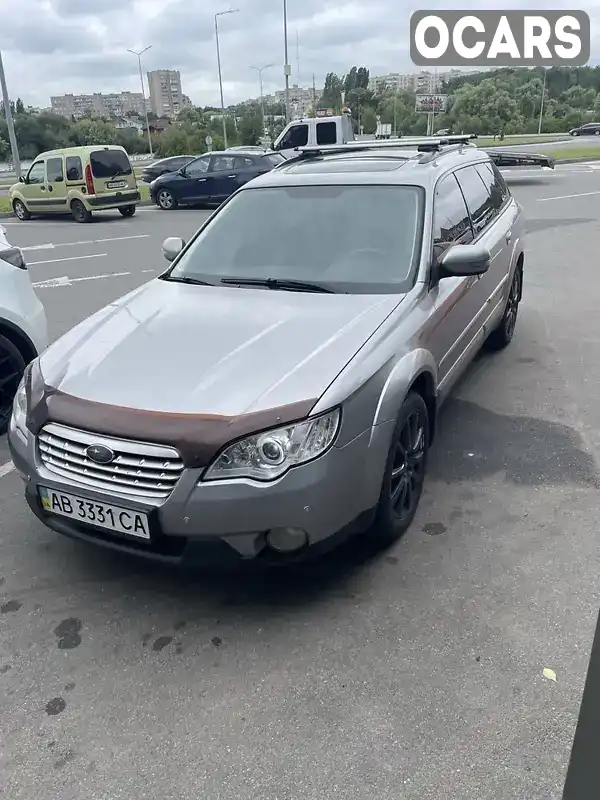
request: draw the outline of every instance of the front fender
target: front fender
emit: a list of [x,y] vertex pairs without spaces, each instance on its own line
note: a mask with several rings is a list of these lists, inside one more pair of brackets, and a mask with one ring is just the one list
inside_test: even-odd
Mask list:
[[399,360],[390,372],[380,394],[373,420],[373,427],[397,419],[400,408],[410,388],[421,374],[428,373],[432,380],[433,386],[437,388],[437,365],[433,356],[429,351],[423,348],[419,348],[408,353]]

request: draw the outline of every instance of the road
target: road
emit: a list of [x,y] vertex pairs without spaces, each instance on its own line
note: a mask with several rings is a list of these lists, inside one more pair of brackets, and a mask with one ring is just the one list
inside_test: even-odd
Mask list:
[[[525,291],[515,340],[504,354],[480,356],[444,411],[420,514],[408,534],[388,552],[372,558],[356,547],[345,548],[317,566],[291,573],[184,576],[62,539],[38,523],[24,505],[20,480],[13,470],[0,477],[0,719],[0,797],[9,800],[117,800],[134,796],[148,800],[355,800],[558,800],[561,795],[599,605],[597,540],[600,360],[597,202],[600,195],[600,171],[566,167],[553,173],[513,172],[508,180],[530,219]],[[30,248],[28,258],[55,337],[105,303],[152,278],[164,266],[159,245],[167,235],[189,236],[206,213],[141,209],[132,220],[10,223],[10,241]],[[556,672],[557,683],[542,677],[546,666]],[[51,286],[46,281],[66,276],[72,281]],[[5,445],[0,442],[0,466],[8,459]]]

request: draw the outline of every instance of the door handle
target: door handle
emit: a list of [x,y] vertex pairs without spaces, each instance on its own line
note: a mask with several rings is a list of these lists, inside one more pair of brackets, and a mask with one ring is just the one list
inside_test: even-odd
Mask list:
[[53,187],[51,186],[52,185],[48,186],[48,191],[51,192],[53,191]]
[[507,245],[508,244],[511,242],[512,238],[512,231],[508,231],[505,237]]
[[202,179],[198,179],[198,182],[206,182],[206,178],[200,178]]
[[40,191],[46,191],[46,187],[45,186],[41,186],[40,189]]
[[237,177],[234,173],[233,175],[227,175],[228,179],[233,179]]

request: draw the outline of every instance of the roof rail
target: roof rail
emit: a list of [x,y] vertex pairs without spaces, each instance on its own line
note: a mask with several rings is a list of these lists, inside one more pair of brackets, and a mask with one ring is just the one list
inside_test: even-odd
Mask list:
[[397,139],[381,140],[357,140],[342,144],[322,145],[309,145],[296,148],[296,152],[302,155],[308,156],[332,153],[338,153],[369,150],[407,148],[422,149],[423,152],[455,144],[464,144],[478,137],[476,134],[463,134],[458,135],[423,137],[401,137]]
[[465,145],[477,138],[477,134],[461,134],[456,135],[425,137],[401,137],[397,139],[383,140],[356,140],[343,144],[321,145],[308,145],[295,148],[296,155],[291,156],[277,165],[274,169],[284,169],[287,165],[300,162],[308,159],[326,155],[383,150],[392,150],[402,148],[408,148],[425,153],[438,153],[441,148],[448,147],[455,149]]

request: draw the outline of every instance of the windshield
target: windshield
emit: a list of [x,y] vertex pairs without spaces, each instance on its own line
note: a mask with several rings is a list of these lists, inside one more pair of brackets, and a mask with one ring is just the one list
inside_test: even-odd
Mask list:
[[105,178],[110,178],[117,175],[130,175],[132,170],[128,156],[122,150],[114,150],[101,150],[92,152],[90,156],[90,161],[93,177],[102,179]]
[[330,186],[273,187],[242,190],[213,217],[190,245],[167,277],[196,279],[217,283],[223,278],[278,279],[319,283],[335,291],[358,293],[406,292],[413,284],[420,251],[423,191],[415,186]]

